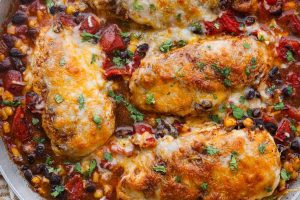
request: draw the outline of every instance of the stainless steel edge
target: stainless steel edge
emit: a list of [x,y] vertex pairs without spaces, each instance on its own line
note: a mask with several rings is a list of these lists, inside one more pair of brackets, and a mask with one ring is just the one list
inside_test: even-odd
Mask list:
[[[20,200],[42,200],[42,199],[38,194],[34,192],[28,184],[28,183],[20,173],[19,169],[17,167],[10,158],[6,148],[2,140],[0,138],[0,171],[2,175],[8,184],[9,186]],[[0,0],[0,25],[6,17],[7,17],[8,13],[11,9],[12,5],[12,0]],[[300,200],[300,190],[299,192],[291,193],[281,199],[283,200]],[[294,189],[295,188],[300,187],[300,180],[293,184]]]

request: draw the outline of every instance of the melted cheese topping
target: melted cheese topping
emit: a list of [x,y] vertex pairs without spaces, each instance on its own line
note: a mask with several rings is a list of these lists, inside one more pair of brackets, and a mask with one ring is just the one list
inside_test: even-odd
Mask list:
[[32,86],[34,91],[43,96],[46,102],[46,108],[43,114],[43,127],[51,140],[53,149],[56,153],[73,157],[83,156],[94,150],[99,146],[105,143],[113,132],[114,124],[114,117],[112,111],[112,102],[107,98],[106,82],[103,77],[102,63],[105,56],[99,46],[88,42],[83,42],[79,32],[76,27],[73,31],[65,29],[59,34],[45,28],[40,35],[36,43],[36,47],[31,57],[31,65],[25,73],[25,80]]

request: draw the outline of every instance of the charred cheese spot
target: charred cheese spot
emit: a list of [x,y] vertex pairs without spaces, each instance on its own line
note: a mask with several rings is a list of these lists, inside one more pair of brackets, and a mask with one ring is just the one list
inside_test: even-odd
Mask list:
[[[250,37],[226,37],[224,38],[208,39],[186,45],[186,46],[163,55],[148,57],[142,62],[142,66],[136,70],[131,78],[129,86],[132,94],[131,101],[141,109],[149,111],[179,115],[183,116],[193,114],[198,114],[207,109],[212,109],[224,101],[229,96],[232,91],[241,89],[260,80],[272,64],[272,56],[266,45],[255,40]],[[149,105],[145,104],[146,93],[152,93],[156,101],[154,105]]]
[[[106,142],[113,132],[114,126],[113,103],[108,99],[106,87],[107,83],[103,77],[102,63],[105,56],[98,46],[87,42],[82,42],[80,34],[77,29],[73,30],[64,29],[61,33],[57,34],[48,28],[44,28],[36,42],[36,46],[30,56],[31,64],[25,73],[25,79],[35,92],[42,96],[46,103],[46,107],[42,115],[44,128],[51,141],[53,150],[58,154],[68,156],[72,158],[80,157],[88,154]],[[93,55],[96,55],[97,59],[91,62]],[[96,123],[94,115],[97,119]]]

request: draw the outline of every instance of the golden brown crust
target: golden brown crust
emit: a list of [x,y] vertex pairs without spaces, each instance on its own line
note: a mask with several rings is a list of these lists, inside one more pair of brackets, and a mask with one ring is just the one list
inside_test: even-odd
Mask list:
[[[223,37],[225,38],[214,39],[201,41],[170,52],[157,58],[151,57],[144,61],[139,69],[135,71],[130,82],[130,88],[132,95],[132,100],[140,109],[157,112],[180,115],[196,114],[197,112],[193,106],[194,103],[199,103],[204,99],[212,101],[215,106],[224,100],[230,91],[250,85],[261,78],[270,67],[272,63],[272,58],[268,50],[265,45],[250,37]],[[147,93],[152,93],[156,100],[155,105],[146,105],[145,100]],[[214,99],[216,95],[219,99]]]

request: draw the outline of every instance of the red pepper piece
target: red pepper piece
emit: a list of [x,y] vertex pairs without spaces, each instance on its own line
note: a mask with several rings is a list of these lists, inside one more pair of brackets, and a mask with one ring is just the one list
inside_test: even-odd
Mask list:
[[108,53],[110,53],[115,50],[125,49],[126,47],[126,45],[120,35],[120,30],[116,24],[113,24],[106,27],[102,34],[102,36],[100,40],[100,44],[105,52]]
[[220,24],[226,32],[231,33],[237,34],[241,32],[240,28],[239,30],[240,25],[239,23],[231,13],[227,12],[225,13],[219,18],[219,22]]
[[291,131],[291,126],[290,122],[286,119],[283,119],[279,126],[277,131],[274,137],[275,138],[281,142],[287,142],[287,140],[291,138],[292,130]]
[[78,200],[83,199],[83,194],[84,190],[83,185],[83,181],[80,175],[79,174],[75,174],[74,176],[69,179],[65,185],[65,188],[68,193],[67,199],[70,200]]
[[13,70],[9,70],[5,75],[3,79],[3,84],[4,88],[14,94],[17,94],[21,92],[24,86],[23,79],[22,80],[22,75],[19,71]]
[[98,32],[100,28],[100,24],[96,17],[89,15],[91,16],[86,17],[82,23],[81,22],[80,30],[82,31],[86,31],[87,33],[94,34]]
[[60,15],[59,19],[62,23],[63,25],[73,27],[77,25],[74,21],[74,17],[70,15],[65,14],[61,14],[63,15]]
[[135,123],[134,126],[134,133],[141,134],[145,133],[143,132],[148,132],[152,134],[153,134],[152,128],[149,124],[143,123]]
[[25,115],[25,113],[22,107],[20,105],[16,110],[15,117],[14,115],[12,126],[12,131],[15,136],[21,141],[23,142],[27,141],[31,139],[31,135],[29,127],[29,124],[27,119]]

